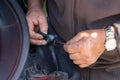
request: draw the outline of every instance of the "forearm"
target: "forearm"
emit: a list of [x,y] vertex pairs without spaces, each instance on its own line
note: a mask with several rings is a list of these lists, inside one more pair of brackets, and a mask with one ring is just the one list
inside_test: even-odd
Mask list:
[[43,3],[44,5],[44,0],[29,0],[27,1],[28,5],[28,10],[31,9],[42,9]]

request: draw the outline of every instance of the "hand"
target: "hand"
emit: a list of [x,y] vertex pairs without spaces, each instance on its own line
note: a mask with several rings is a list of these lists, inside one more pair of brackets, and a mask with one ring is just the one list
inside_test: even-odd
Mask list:
[[47,41],[43,40],[43,36],[36,32],[40,31],[43,32],[47,34],[48,28],[48,26],[45,14],[43,12],[41,9],[29,9],[26,15],[26,18],[28,23],[30,36],[30,41],[32,44],[39,45],[43,45],[47,43],[45,42]]
[[104,45],[105,39],[105,30],[103,29],[97,29],[95,30],[89,30],[78,33],[74,38],[67,42],[64,46],[65,51],[69,53],[70,59],[72,59],[74,63],[78,65],[79,67],[84,68],[89,66],[97,61],[97,60],[103,52],[105,49]]

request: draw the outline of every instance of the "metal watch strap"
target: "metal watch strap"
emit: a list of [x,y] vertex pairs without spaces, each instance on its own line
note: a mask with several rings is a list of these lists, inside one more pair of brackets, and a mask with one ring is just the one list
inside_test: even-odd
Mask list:
[[106,37],[107,41],[108,39],[112,39],[115,38],[114,34],[111,28],[113,26],[107,26],[109,27],[105,28],[106,32]]
[[117,46],[115,37],[114,32],[113,32],[111,27],[113,26],[107,26],[109,27],[105,28],[106,34],[106,39],[105,46],[107,51],[109,51],[114,50]]

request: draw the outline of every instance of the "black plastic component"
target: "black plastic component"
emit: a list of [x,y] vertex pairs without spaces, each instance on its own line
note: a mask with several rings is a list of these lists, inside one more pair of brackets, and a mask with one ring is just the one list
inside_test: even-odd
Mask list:
[[47,42],[47,45],[58,46],[58,47],[62,46],[63,48],[64,42],[62,42],[59,40],[57,35],[50,34],[46,34],[42,32],[39,32]]

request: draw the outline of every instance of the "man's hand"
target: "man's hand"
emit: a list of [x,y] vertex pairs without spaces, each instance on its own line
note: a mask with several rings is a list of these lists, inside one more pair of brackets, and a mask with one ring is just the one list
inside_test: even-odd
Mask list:
[[89,66],[97,61],[97,60],[103,52],[105,49],[104,45],[105,41],[105,30],[103,29],[97,29],[95,30],[89,30],[78,33],[74,38],[67,42],[64,46],[65,51],[69,53],[70,59],[72,59],[74,63],[78,65],[79,67],[84,68]]
[[36,32],[40,31],[43,32],[47,34],[48,27],[46,17],[42,10],[40,9],[29,9],[26,16],[29,28],[30,36],[30,40],[32,44],[39,45],[43,45],[47,43],[45,42],[47,41],[43,40],[43,36]]
[[43,40],[43,36],[36,32],[40,31],[47,34],[48,28],[47,19],[46,21],[46,16],[43,11],[42,9],[43,3],[44,5],[44,0],[27,0],[28,6],[28,11],[26,15],[26,18],[28,23],[30,36],[30,41],[32,44],[39,45],[43,45],[47,43],[45,42],[47,41]]

